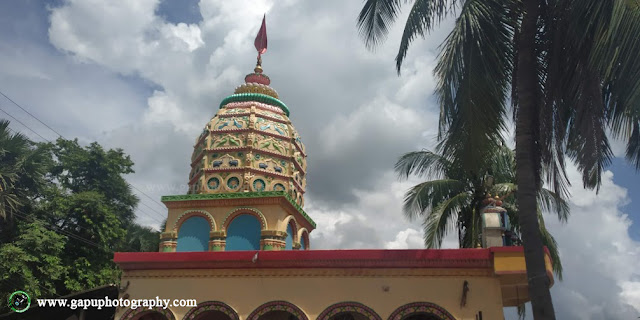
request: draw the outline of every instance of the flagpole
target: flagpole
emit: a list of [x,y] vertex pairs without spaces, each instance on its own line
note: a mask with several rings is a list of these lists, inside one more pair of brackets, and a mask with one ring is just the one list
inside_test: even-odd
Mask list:
[[261,55],[266,52],[267,48],[267,44],[266,23],[266,13],[263,17],[261,26],[257,36],[254,42],[255,47],[258,52],[257,63],[256,68],[254,69],[256,73],[262,73],[262,68],[261,66],[262,62]]

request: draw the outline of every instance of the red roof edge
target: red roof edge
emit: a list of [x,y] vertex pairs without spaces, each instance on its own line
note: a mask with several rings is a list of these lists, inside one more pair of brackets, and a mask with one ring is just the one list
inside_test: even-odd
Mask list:
[[[276,268],[489,268],[493,265],[493,252],[522,252],[522,247],[503,247],[486,249],[431,249],[409,250],[301,250],[279,251],[238,251],[216,252],[176,252],[172,253],[158,252],[116,252],[113,259],[123,270],[172,269],[218,269],[241,268],[245,269]],[[259,257],[253,261],[257,252]]]

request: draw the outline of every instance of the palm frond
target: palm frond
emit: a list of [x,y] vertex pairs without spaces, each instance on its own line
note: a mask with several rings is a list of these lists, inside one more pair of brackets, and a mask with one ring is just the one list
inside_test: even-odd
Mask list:
[[540,233],[544,247],[545,245],[549,251],[550,257],[552,261],[552,268],[555,274],[561,282],[562,280],[562,276],[563,268],[559,252],[557,243],[554,237],[550,234],[546,228],[542,211],[538,207],[538,217]]
[[401,66],[410,45],[418,34],[424,39],[426,33],[430,32],[436,24],[440,23],[447,15],[451,11],[455,8],[457,1],[453,0],[448,4],[449,0],[416,0],[412,7],[406,22],[401,41],[398,53],[396,57],[396,67],[398,74],[400,74]]
[[557,193],[551,191],[543,187],[538,193],[538,204],[543,212],[555,212],[557,215],[559,221],[563,222],[567,222],[568,218],[570,214],[570,208],[568,202],[564,199]]
[[451,167],[451,163],[446,159],[440,155],[427,150],[423,150],[406,153],[395,163],[395,170],[400,179],[405,179],[414,174],[420,177],[445,177],[448,169]]
[[640,170],[640,117],[633,126],[632,132],[628,139],[626,151],[626,159],[630,162],[635,166],[636,170]]
[[502,133],[506,128],[504,121],[506,113],[506,103],[513,60],[511,39],[513,31],[505,12],[505,1],[489,0],[470,0],[465,2],[452,31],[448,36],[442,46],[435,72],[438,81],[436,92],[440,106],[439,143],[437,150],[448,159],[457,159],[465,170],[484,167],[492,150],[501,146],[503,141]]
[[427,248],[439,248],[446,234],[454,229],[456,219],[458,214],[463,208],[468,207],[472,196],[468,193],[462,192],[439,203],[439,205],[427,216],[425,218],[423,226],[424,226],[425,244]]
[[374,48],[386,39],[389,27],[394,23],[400,10],[401,2],[400,0],[367,0],[358,16],[357,22],[357,26],[360,35],[363,39],[367,48],[372,49]]
[[491,189],[491,193],[501,197],[501,198],[505,198],[513,194],[517,191],[517,185],[514,183],[504,182],[506,183],[502,183],[494,184],[492,188]]
[[420,216],[429,214],[432,209],[438,206],[442,202],[464,191],[466,186],[463,182],[451,179],[442,179],[440,180],[426,181],[411,188],[407,191],[404,198],[403,211],[406,217],[412,220]]

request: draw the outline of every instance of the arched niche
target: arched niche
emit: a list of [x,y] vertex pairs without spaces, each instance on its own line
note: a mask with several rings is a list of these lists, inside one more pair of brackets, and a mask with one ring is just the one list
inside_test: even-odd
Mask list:
[[185,315],[182,319],[189,320],[239,320],[239,317],[237,313],[233,308],[226,304],[222,302],[218,301],[209,301],[200,303],[189,311]]
[[176,251],[181,252],[208,251],[209,234],[211,230],[209,222],[208,220],[200,216],[191,216],[182,222],[178,230],[178,235]]
[[436,304],[428,302],[415,302],[406,304],[398,308],[389,316],[388,320],[455,320],[455,317],[443,308]]
[[286,231],[287,235],[285,239],[285,250],[292,250],[293,248],[293,244],[295,236],[296,228],[295,224],[295,220],[291,219],[287,224],[287,226]]
[[230,222],[226,230],[227,235],[226,240],[225,251],[232,251],[255,250],[260,250],[261,224],[255,216],[247,213],[248,214],[240,214],[234,217]]
[[318,316],[317,320],[381,320],[381,317],[371,308],[361,303],[357,302],[348,301],[334,304],[328,307]]
[[309,234],[306,228],[300,228],[302,229],[298,230],[298,238],[301,245],[300,250],[308,250],[310,247],[309,238]]
[[307,315],[299,308],[293,304],[285,301],[273,301],[264,304],[255,309],[247,318],[247,320],[308,320]]
[[160,307],[155,307],[149,310],[146,306],[134,309],[130,309],[121,316],[120,320],[176,320],[174,314],[168,309],[164,309]]

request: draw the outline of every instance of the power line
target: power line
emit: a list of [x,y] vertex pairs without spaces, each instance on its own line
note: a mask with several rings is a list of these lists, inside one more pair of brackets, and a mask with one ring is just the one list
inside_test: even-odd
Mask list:
[[142,210],[140,209],[142,208],[137,208],[137,212],[138,211],[145,214],[148,217],[152,219],[160,224],[162,224],[162,221],[159,220],[154,216],[150,214],[149,213]]
[[63,136],[61,134],[36,117],[28,111],[13,100],[2,92],[3,91],[0,91],[0,95],[4,96],[7,100],[11,101],[12,103],[18,107],[45,126],[55,133],[59,136]]
[[6,114],[13,119],[22,125],[35,134],[41,138],[46,141],[51,142],[51,141],[45,138],[41,135],[36,132],[26,125],[24,123],[13,116],[6,111],[1,108],[0,107],[0,111],[1,111]]
[[[103,250],[105,248],[94,242],[72,233],[68,231],[62,229],[50,223],[36,218],[32,216],[23,215],[17,212],[14,212],[14,216],[15,215],[19,217],[28,221],[27,219],[31,219],[30,223],[31,222],[39,222],[45,227],[53,231],[69,238],[73,238],[74,239]],[[110,250],[106,252],[111,252]],[[49,224],[47,225],[44,224]]]
[[[31,113],[21,106],[16,102],[5,94],[0,90],[0,94],[17,106],[22,110],[54,132],[59,136],[66,139],[64,136],[52,128],[44,122]],[[147,194],[142,191],[132,184],[130,182],[129,184],[132,188],[140,193],[161,207],[165,207],[161,203],[151,197]],[[39,134],[14,117],[9,114],[4,110],[0,109],[0,110],[4,112],[12,118],[43,139],[47,141],[52,142],[51,141],[43,137]],[[160,215],[160,216],[164,217],[164,215],[151,207],[147,206],[153,211]],[[142,201],[141,203],[145,204]]]
[[[136,208],[141,212],[148,216],[157,222],[161,224],[163,222],[145,211],[142,211],[140,207]],[[141,201],[139,203],[147,207],[153,211],[161,216],[164,216],[145,203]],[[20,132],[14,129],[7,127],[7,129],[16,134],[21,134]],[[135,188],[133,185],[129,184],[131,187]]]
[[[29,222],[38,222],[44,227],[52,231],[68,238],[76,240],[88,245],[95,247],[107,253],[113,253],[114,251],[106,247],[95,242],[82,237],[69,231],[62,229],[54,224],[37,218],[32,215],[28,215],[15,212],[14,211],[14,215]],[[136,251],[131,247],[125,244],[123,248],[133,252]],[[81,227],[80,229],[86,229]]]

